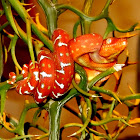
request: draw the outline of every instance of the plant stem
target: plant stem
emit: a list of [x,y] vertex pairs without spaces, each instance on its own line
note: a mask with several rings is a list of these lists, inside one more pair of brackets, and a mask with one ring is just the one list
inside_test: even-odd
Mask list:
[[86,15],[90,15],[91,10],[92,8],[93,0],[85,0],[84,5],[83,11]]
[[60,103],[56,101],[52,101],[51,103],[50,101],[49,112],[49,122],[50,126],[49,131],[49,140],[55,140],[53,139],[58,140],[59,140],[60,134],[60,119],[62,107],[58,104]]
[[[88,34],[90,31],[90,26],[92,22],[92,21],[84,19],[81,19],[82,35],[83,34]],[[87,15],[88,16],[89,16],[91,11],[93,0],[85,0],[85,1],[83,9],[83,13]]]
[[88,20],[82,20],[81,18],[81,24],[82,34],[86,34],[90,33],[90,26],[92,22]]
[[55,7],[55,4],[50,1],[46,0],[38,0],[38,2],[44,11],[46,16],[48,30],[48,34],[51,39],[53,32],[57,27],[57,11]]
[[[49,140],[59,140],[60,132],[60,117],[62,108],[66,102],[67,102],[74,97],[79,95],[81,93],[77,92],[78,91],[74,88],[72,88],[68,93],[63,99],[59,101],[55,101],[51,100],[49,102],[49,111],[48,109],[49,113],[50,125],[49,131],[50,133],[49,137]],[[75,64],[75,69],[77,73],[81,76],[81,80],[79,84],[80,87],[84,89],[86,89],[87,79],[86,74],[83,68],[77,64]],[[90,111],[88,115],[92,114],[90,113]]]
[[13,8],[14,8],[19,15],[23,20],[25,23],[26,21],[26,19],[29,18],[31,22],[31,28],[38,38],[52,51],[53,51],[53,46],[52,41],[49,40],[38,28],[36,24],[32,19],[25,9],[22,5],[19,0],[8,0]]
[[31,28],[31,22],[29,18],[26,19],[26,23],[27,37],[27,42],[28,46],[31,59],[33,63],[33,65],[35,60],[33,47],[32,41],[32,37]]
[[16,67],[20,70],[22,70],[22,69],[18,62],[16,58],[15,52],[15,48],[18,38],[19,37],[15,34],[11,41],[11,55],[14,63]]
[[7,19],[9,22],[11,26],[17,35],[19,35],[16,25],[14,21],[14,17],[13,17],[10,3],[6,0],[7,1],[3,0],[2,0],[2,4],[4,9],[5,14],[7,18]]
[[114,66],[101,73],[95,77],[89,82],[88,87],[90,90],[94,84],[95,85],[96,82],[109,75],[117,71],[122,70],[122,67],[125,65],[123,64],[115,64]]

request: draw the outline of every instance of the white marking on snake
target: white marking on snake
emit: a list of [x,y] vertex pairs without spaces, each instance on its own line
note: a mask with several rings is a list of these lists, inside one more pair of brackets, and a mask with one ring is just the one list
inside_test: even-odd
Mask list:
[[20,93],[22,96],[21,88],[23,87],[20,87],[19,91],[19,95]]
[[67,44],[62,42],[59,42],[58,45],[60,47],[64,45],[65,46],[67,46]]
[[32,61],[30,64],[30,67],[33,63]]
[[30,92],[26,91],[23,92],[26,94],[30,94]]
[[70,63],[66,63],[60,62],[61,70],[55,70],[60,73],[65,74],[64,67],[69,66],[72,64]]
[[25,64],[22,66],[27,68],[29,67]]
[[21,74],[25,74],[25,70],[22,70]]
[[43,71],[44,72],[40,72],[40,75],[42,75],[42,77],[52,77],[52,74],[47,74],[47,73]]
[[39,91],[37,87],[38,99],[42,99],[47,97],[46,96],[42,97],[42,93],[40,92]]
[[17,76],[12,76],[12,79],[15,79],[16,77]]
[[45,86],[45,84],[43,82],[41,85],[42,90]]
[[44,58],[51,59],[51,58],[47,56],[41,55],[39,62],[40,64],[40,61],[44,59]]
[[56,38],[54,41],[54,45],[58,39],[61,39],[61,35],[60,35],[57,37]]
[[29,81],[28,84],[29,87],[31,91],[32,90],[34,89],[33,85],[32,87]]
[[64,88],[64,84],[61,84],[57,82],[59,81],[55,80],[55,82],[62,90]]
[[56,96],[52,90],[52,94],[53,94],[55,98],[58,98],[64,94],[57,93]]
[[60,53],[60,56],[63,56],[63,53]]
[[38,81],[39,79],[39,72],[38,71],[34,71],[33,73],[35,76],[35,80]]

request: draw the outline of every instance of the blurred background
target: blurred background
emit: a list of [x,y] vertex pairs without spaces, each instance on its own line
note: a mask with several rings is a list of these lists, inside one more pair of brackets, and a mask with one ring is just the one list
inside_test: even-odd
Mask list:
[[[129,84],[136,93],[140,93],[140,68],[139,63],[140,59],[140,39],[138,34],[128,40],[128,44],[127,48],[120,56],[117,63],[124,63],[126,56],[126,50],[130,51],[129,52],[129,62],[138,62],[138,64],[131,65],[123,69],[123,73],[121,83],[118,90],[118,95],[126,95],[131,94],[127,84]],[[140,0],[115,0],[113,4],[109,7],[109,13],[112,19],[116,26],[123,29],[127,29],[140,20]],[[12,90],[8,92],[7,97],[8,98],[6,102],[5,112],[9,114],[17,119],[19,119],[24,104],[25,96],[18,95],[15,91],[16,90]],[[78,18],[75,14],[68,10],[59,17],[58,22],[58,27],[63,29],[67,31],[72,38],[72,31],[74,24],[78,19]],[[28,48],[24,42],[19,41],[16,47],[16,53],[18,60],[21,65],[28,62],[30,59],[28,52]],[[129,140],[131,139],[136,140],[140,139],[140,124],[135,127],[129,127],[120,135],[119,140],[125,140],[125,139]],[[76,122],[81,123],[79,119],[63,108],[61,119],[61,126],[67,123]],[[105,31],[107,25],[105,20],[100,20],[92,24],[91,32],[99,33],[99,34],[103,35]],[[43,12],[41,8],[37,4],[36,0],[24,0],[30,3],[34,3],[35,6],[30,12],[34,19],[34,12],[40,12],[40,22],[46,27],[46,20]],[[99,14],[104,6],[107,0],[94,0],[91,16],[95,16]],[[3,80],[6,80],[8,77],[8,73],[15,70],[12,60],[9,53],[7,64],[5,64],[3,76]],[[81,10],[84,4],[84,0],[57,0],[61,3],[69,4]],[[64,131],[62,140],[74,140],[74,138],[71,138],[65,137],[75,132],[79,128],[69,128]],[[0,132],[0,137],[7,139],[13,137],[14,135],[8,132],[3,128]],[[118,105],[117,110],[123,115],[127,115],[128,111],[125,105]],[[106,88],[112,90],[115,85],[115,78],[111,77],[107,83]],[[44,120],[45,110],[42,114],[38,123],[48,128],[48,123]],[[71,106],[74,110],[78,110],[76,105],[75,98],[67,103],[67,105]],[[31,121],[33,114],[34,110],[30,110],[27,115],[26,120]],[[133,113],[133,117],[140,117],[140,111],[137,107]],[[38,134],[43,133],[37,131],[34,129],[30,129],[31,134]],[[109,123],[109,127],[112,132],[114,127],[114,123]],[[118,37],[125,34],[116,33],[115,35]],[[34,102],[31,96],[27,98],[31,101],[29,102]],[[24,29],[24,23],[19,20],[19,21]],[[5,21],[4,17],[0,22],[1,24]],[[9,46],[9,41],[7,41],[6,45]],[[7,30],[12,31],[9,27]],[[78,33],[80,35],[80,28]],[[139,33],[138,31],[134,33]],[[48,121],[48,116],[47,119]]]

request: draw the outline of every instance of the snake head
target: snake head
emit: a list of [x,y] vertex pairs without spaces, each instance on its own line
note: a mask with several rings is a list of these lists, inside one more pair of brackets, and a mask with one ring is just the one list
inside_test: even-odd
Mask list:
[[88,34],[80,36],[74,39],[70,40],[69,45],[70,50],[74,61],[83,66],[92,69],[102,71],[104,71],[113,66],[117,61],[116,59],[121,52],[126,48],[127,43],[127,39],[125,38],[119,38],[111,37],[107,39],[103,40],[103,39],[99,34],[93,33],[95,34]]
[[82,35],[76,38],[69,41],[69,46],[72,56],[74,60],[74,61],[83,66],[92,69],[102,71],[104,71],[109,68],[113,66],[116,62],[117,61],[114,61],[110,63],[103,57],[99,55],[99,52],[103,42],[103,39],[101,35],[94,33],[92,34],[88,34]]
[[120,38],[110,37],[110,38],[103,40],[103,43],[99,51],[99,55],[102,57],[106,58],[108,61],[109,62],[114,61],[114,59],[116,59],[121,52],[126,48],[127,44],[127,39],[125,38]]

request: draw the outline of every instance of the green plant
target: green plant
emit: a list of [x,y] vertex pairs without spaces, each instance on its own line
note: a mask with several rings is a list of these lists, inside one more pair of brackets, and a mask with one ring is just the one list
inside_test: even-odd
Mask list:
[[[26,103],[20,117],[19,121],[15,121],[11,116],[6,116],[4,111],[6,99],[7,91],[14,87],[6,82],[8,81],[2,81],[0,84],[1,109],[0,110],[0,124],[1,130],[3,127],[8,131],[15,134],[15,137],[11,139],[23,139],[35,137],[35,138],[39,139],[47,137],[51,140],[55,140],[59,139],[62,131],[66,128],[75,126],[81,128],[76,132],[70,135],[79,139],[117,139],[120,133],[125,130],[126,127],[131,126],[140,122],[140,118],[131,119],[132,113],[135,107],[139,105],[140,94],[136,93],[129,87],[132,94],[124,97],[116,94],[116,92],[120,82],[121,76],[118,79],[118,83],[116,83],[116,87],[115,92],[113,91],[104,89],[103,86],[105,85],[106,81],[99,85],[96,84],[102,79],[122,69],[123,65],[114,65],[96,76],[95,75],[89,83],[87,75],[84,68],[80,64],[75,63],[75,71],[80,77],[80,82],[77,84],[73,78],[72,83],[73,87],[67,91],[64,97],[57,100],[49,99],[43,104],[39,105],[35,103]],[[2,78],[4,64],[3,63],[3,49],[5,49],[4,44],[3,37],[6,36],[11,40],[9,46],[8,51],[11,51],[12,58],[15,65],[18,70],[22,70],[22,69],[16,58],[15,51],[15,47],[18,40],[20,37],[28,46],[29,52],[32,62],[36,61],[36,57],[40,50],[44,47],[48,48],[52,53],[54,50],[52,39],[52,35],[57,26],[58,17],[67,10],[69,10],[76,14],[80,18],[75,24],[73,28],[73,38],[77,38],[77,30],[80,25],[81,29],[81,35],[88,34],[90,33],[91,24],[96,21],[104,18],[107,22],[107,26],[104,34],[103,39],[106,39],[109,33],[113,33],[113,36],[115,36],[114,32],[126,33],[135,31],[139,29],[139,24],[137,23],[131,26],[129,29],[125,30],[119,29],[113,22],[109,14],[109,6],[115,1],[111,0],[108,0],[99,15],[95,16],[90,16],[91,8],[92,10],[93,0],[85,0],[83,7],[83,12],[70,5],[65,4],[61,4],[56,0],[38,0],[38,2],[44,11],[46,16],[47,24],[47,29],[40,24],[36,24],[27,11],[24,7],[24,1],[14,0],[1,0],[2,6],[1,12],[1,16],[6,16],[7,21],[0,26],[0,31],[1,35],[0,39],[0,57],[1,55],[0,64],[0,75]],[[62,128],[60,130],[60,124],[61,112],[63,107],[81,119],[82,123],[73,123],[67,124]],[[36,123],[42,110],[46,110],[49,114],[49,130],[38,125]],[[125,104],[129,111],[127,116],[121,116],[115,109],[120,103]],[[28,134],[28,130],[24,129],[27,124],[29,128],[34,127],[45,133],[40,136],[32,135]],[[79,108],[79,112],[76,112],[66,105],[67,102],[75,97]],[[26,113],[33,108],[36,108],[33,118],[32,122],[25,122]],[[112,134],[108,131],[107,123],[111,122],[116,120],[118,123],[115,130]],[[16,19],[16,15],[25,22],[26,31],[22,30]],[[10,34],[4,29],[9,25],[13,28],[14,33]],[[23,79],[23,75],[19,74],[16,79],[16,83],[17,82]],[[104,133],[97,131],[96,126],[100,126],[104,131]],[[128,60],[128,55],[125,62],[124,61],[125,66],[132,64]],[[107,95],[112,98],[105,99],[103,95]],[[97,106],[98,102],[102,103],[100,107]],[[88,90],[96,92],[94,94],[88,91]],[[124,37],[129,39],[130,35]],[[34,33],[36,37],[32,37],[33,33]],[[131,102],[131,100],[135,100],[135,102]],[[94,121],[96,117],[98,120]],[[7,56],[5,52],[5,58]],[[98,112],[102,111],[102,113]]]

